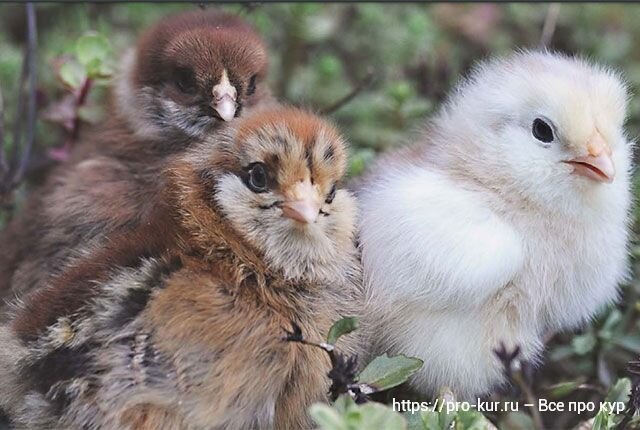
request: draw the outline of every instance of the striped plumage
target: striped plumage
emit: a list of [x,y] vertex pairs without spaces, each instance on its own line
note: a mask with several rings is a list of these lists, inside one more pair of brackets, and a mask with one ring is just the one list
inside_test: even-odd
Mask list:
[[[333,321],[356,312],[358,306],[360,270],[354,242],[355,202],[346,190],[334,189],[345,171],[346,159],[343,141],[334,128],[309,113],[281,107],[243,119],[214,142],[204,141],[172,161],[167,172],[167,198],[170,217],[159,216],[152,229],[163,236],[150,242],[148,232],[130,233],[112,239],[107,247],[85,253],[65,274],[18,306],[12,322],[0,334],[15,347],[0,353],[0,368],[6,370],[12,362],[20,363],[0,400],[17,424],[29,426],[82,426],[88,428],[264,428],[293,429],[310,427],[306,411],[311,402],[326,400],[330,363],[323,351],[282,340],[285,330],[297,324],[308,339],[323,340]],[[84,292],[81,303],[69,303],[74,289]],[[262,182],[254,170],[260,162],[266,179]],[[49,317],[35,322],[32,318],[43,312]]]

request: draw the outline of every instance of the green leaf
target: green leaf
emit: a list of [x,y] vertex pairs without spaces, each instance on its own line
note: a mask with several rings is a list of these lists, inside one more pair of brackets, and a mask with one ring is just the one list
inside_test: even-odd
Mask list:
[[101,68],[102,62],[102,60],[96,58],[92,60],[85,65],[87,72],[88,77],[93,77],[98,76]]
[[342,415],[344,415],[348,409],[356,405],[354,400],[350,396],[346,395],[340,395],[333,404],[333,408],[338,411]]
[[111,77],[115,72],[115,71],[114,67],[110,64],[103,62],[99,71],[99,77],[103,77],[103,78],[107,77]]
[[344,414],[344,418],[348,428],[352,429],[361,428],[363,427],[361,423],[363,419],[363,414],[359,407],[354,407],[348,408]]
[[439,413],[437,411],[430,410],[422,412],[422,418],[423,430],[441,430]]
[[605,322],[602,327],[602,330],[609,331],[613,330],[618,323],[622,320],[622,314],[619,310],[614,308],[609,314],[605,321]]
[[461,410],[456,414],[456,419],[455,430],[485,430],[489,427],[486,419],[480,412],[473,410],[465,411]]
[[575,352],[580,355],[584,355],[588,353],[595,347],[596,343],[596,339],[591,332],[583,335],[577,336],[572,340],[572,346]]
[[404,417],[388,406],[374,402],[370,402],[363,405],[358,405],[348,396],[340,396],[332,406],[319,403],[312,405],[309,410],[309,414],[321,430],[367,430],[371,429],[406,430],[407,423]]
[[80,37],[76,43],[76,55],[81,64],[87,66],[94,63],[94,68],[97,61],[98,66],[106,59],[111,49],[109,42],[104,36],[96,33],[89,33]]
[[536,428],[535,424],[531,416],[523,412],[517,411],[519,412],[511,412],[504,418],[500,422],[499,428],[503,428],[513,430],[535,430]]
[[335,344],[340,337],[347,334],[352,332],[358,327],[358,323],[356,317],[346,317],[339,320],[332,325],[327,336],[327,343],[333,345]]
[[374,402],[370,402],[363,405],[360,405],[359,408],[362,414],[362,419],[360,420],[358,429],[366,430],[373,429],[398,430],[404,430],[408,427],[406,421],[402,415],[394,411],[387,406]]
[[457,412],[453,411],[452,412],[448,412],[446,408],[444,408],[438,413],[439,419],[439,428],[443,430],[449,429],[451,427],[451,423],[455,420],[457,416]]
[[631,391],[631,382],[629,378],[620,378],[616,383],[609,391],[605,399],[606,402],[621,402],[626,403],[629,399]]
[[350,175],[355,176],[359,175],[364,172],[368,165],[369,165],[374,161],[376,156],[375,151],[365,148],[352,153],[350,159]]
[[327,54],[319,58],[318,65],[318,70],[321,75],[326,79],[335,79],[341,74],[342,70],[342,65],[339,58],[333,55]]
[[629,335],[625,335],[618,337],[614,337],[612,340],[613,343],[635,353],[640,353],[640,335],[630,334]]
[[410,98],[414,96],[414,89],[411,83],[407,81],[399,81],[391,84],[387,90],[390,97],[394,99],[398,105],[402,105],[405,102]]
[[550,351],[549,357],[551,361],[562,361],[568,359],[574,355],[575,351],[573,347],[569,345],[562,345],[554,348]]
[[[424,412],[423,413],[419,412],[412,413],[411,411],[406,411],[402,413],[402,414],[405,419],[407,423],[407,430],[424,430],[423,420],[422,416]],[[436,421],[437,423],[437,416]],[[440,429],[435,429],[438,430]]]
[[113,68],[108,64],[102,60],[98,59],[92,59],[86,66],[88,76],[94,79],[107,78],[111,77],[114,72]]
[[73,61],[69,61],[62,64],[59,70],[59,76],[63,83],[72,89],[76,89],[80,87],[83,83],[87,76],[85,69],[82,65],[77,63]]
[[[616,383],[609,391],[604,401],[614,407],[615,403],[620,402],[625,404],[629,399],[631,391],[631,382],[629,378],[621,378]],[[599,411],[595,417],[592,429],[595,430],[609,430],[615,428],[617,423],[621,420],[622,416],[615,414],[613,409],[604,408]]]
[[425,33],[428,29],[430,23],[428,18],[426,14],[412,14],[408,17],[407,26],[408,30],[411,32],[413,37],[423,37]]
[[592,430],[607,430],[609,427],[609,414],[604,411],[599,411],[601,412],[598,412],[594,419]]
[[404,383],[412,374],[422,367],[423,361],[419,359],[402,355],[391,357],[386,354],[376,357],[373,361],[368,364],[357,377],[359,383],[363,383],[373,387],[379,391],[386,390]]
[[327,430],[349,430],[345,419],[334,409],[331,406],[323,404],[313,404],[309,410],[309,414],[314,421],[318,425],[320,429]]
[[580,383],[579,381],[569,381],[567,382],[562,382],[554,385],[550,387],[550,396],[554,398],[559,398],[564,397],[568,395],[574,391],[579,387]]

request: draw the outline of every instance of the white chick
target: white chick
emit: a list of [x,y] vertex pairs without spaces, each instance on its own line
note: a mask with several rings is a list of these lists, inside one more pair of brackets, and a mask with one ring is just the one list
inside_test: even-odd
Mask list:
[[361,244],[368,298],[366,323],[378,342],[372,353],[387,351],[417,356],[425,360],[424,368],[412,381],[412,388],[424,395],[433,395],[442,387],[450,387],[460,399],[487,394],[503,382],[502,366],[494,353],[502,341],[509,349],[520,345],[523,359],[539,362],[545,333],[579,327],[617,297],[617,285],[626,278],[630,191],[631,146],[623,131],[627,99],[625,86],[613,71],[578,59],[547,52],[520,52],[510,57],[481,64],[457,90],[429,124],[419,142],[381,159],[361,186]]

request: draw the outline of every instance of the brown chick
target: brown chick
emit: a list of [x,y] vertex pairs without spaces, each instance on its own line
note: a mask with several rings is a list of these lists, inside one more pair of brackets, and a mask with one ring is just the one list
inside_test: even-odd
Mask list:
[[123,119],[129,122],[136,136],[167,141],[168,136],[181,135],[192,137],[202,137],[223,121],[229,121],[241,114],[244,108],[253,106],[269,95],[264,85],[267,69],[267,52],[263,41],[248,24],[237,17],[217,12],[194,11],[167,18],[149,30],[140,38],[135,55],[128,55],[124,61],[124,72],[116,85],[114,103],[116,109]]
[[221,13],[196,11],[166,18],[142,35],[135,54],[125,60],[123,74],[116,80],[109,116],[104,125],[86,137],[73,151],[71,162],[56,169],[44,187],[33,192],[25,209],[0,235],[0,241],[5,247],[0,255],[0,297],[20,296],[45,282],[52,273],[56,273],[78,246],[100,242],[110,234],[131,229],[146,222],[150,214],[158,210],[158,179],[166,157],[189,146],[193,140],[214,132],[223,123],[245,112],[246,108],[269,103],[271,99],[264,83],[267,67],[267,56],[264,44],[250,26],[238,18]]
[[[347,165],[343,140],[334,128],[313,115],[293,108],[276,108],[240,120],[222,136],[223,144],[207,142],[195,146],[169,164],[167,188],[175,220],[159,219],[153,229],[165,239],[151,239],[143,230],[113,239],[110,244],[80,259],[51,285],[34,293],[16,311],[16,317],[0,334],[15,347],[0,354],[0,372],[5,371],[5,389],[0,402],[19,426],[158,429],[215,428],[235,429],[252,428],[298,429],[311,428],[306,412],[311,403],[327,399],[329,360],[322,350],[282,340],[286,330],[297,324],[308,339],[321,340],[340,316],[353,314],[359,303],[360,268],[354,243],[355,199],[338,185]],[[71,303],[75,291],[84,297],[81,302]]]

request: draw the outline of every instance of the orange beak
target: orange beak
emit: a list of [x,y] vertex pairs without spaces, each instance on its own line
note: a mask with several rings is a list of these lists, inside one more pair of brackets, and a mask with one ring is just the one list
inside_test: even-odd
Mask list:
[[308,179],[295,184],[282,206],[282,215],[299,222],[308,224],[315,223],[318,217],[321,206],[321,200],[317,191]]
[[584,176],[595,181],[611,183],[615,176],[615,169],[611,155],[611,150],[600,134],[596,132],[587,145],[588,155],[565,161],[566,163],[571,164],[574,168],[574,173]]

